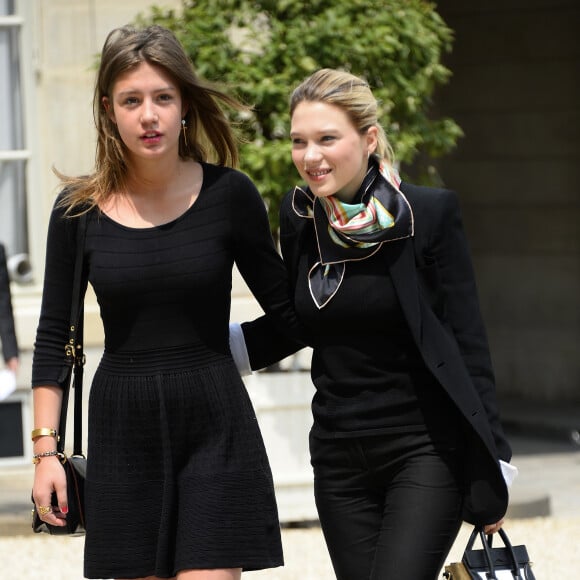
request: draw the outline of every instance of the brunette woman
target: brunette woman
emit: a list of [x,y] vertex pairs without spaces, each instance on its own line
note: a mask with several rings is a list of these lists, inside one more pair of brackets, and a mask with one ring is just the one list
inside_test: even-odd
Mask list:
[[[228,334],[233,266],[235,262],[261,306],[284,328],[296,326],[287,296],[286,270],[272,242],[264,203],[249,178],[233,168],[238,160],[237,144],[221,106],[244,109],[235,99],[197,77],[181,45],[170,31],[154,25],[144,29],[125,27],[112,31],[104,44],[93,98],[97,137],[96,170],[88,176],[64,179],[65,188],[56,203],[49,224],[43,301],[35,348],[33,371],[35,428],[47,432],[58,427],[62,393],[59,381],[68,326],[78,215],[88,214],[84,256],[83,285],[92,284],[98,300],[105,333],[104,353],[92,383],[89,403],[86,505],[85,577],[90,578],[176,578],[180,580],[239,580],[242,571],[283,565],[278,518],[270,469],[255,414],[229,350]],[[35,437],[36,468],[33,495],[45,522],[58,526],[67,513],[65,478],[53,435]],[[53,490],[59,505],[49,504]]]

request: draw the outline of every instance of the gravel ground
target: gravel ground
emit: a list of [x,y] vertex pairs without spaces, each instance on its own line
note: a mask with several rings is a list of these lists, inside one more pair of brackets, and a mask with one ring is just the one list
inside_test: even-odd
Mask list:
[[[6,580],[82,580],[83,538],[53,538],[42,534],[38,535],[7,537],[0,538],[0,577]],[[546,518],[516,519],[507,521],[505,528],[513,544],[526,544],[537,580],[570,580],[580,577],[580,551],[577,546],[580,535],[580,517],[568,518]],[[286,566],[282,568],[244,574],[243,578],[259,580],[335,580],[332,571],[320,529],[316,527],[304,528],[289,528],[283,530],[283,538]],[[454,561],[460,558],[471,530],[464,525],[447,561]]]

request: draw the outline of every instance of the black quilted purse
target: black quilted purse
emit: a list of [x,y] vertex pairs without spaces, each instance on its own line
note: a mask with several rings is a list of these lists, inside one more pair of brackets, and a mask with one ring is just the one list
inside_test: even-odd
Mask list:
[[[83,368],[85,360],[82,343],[83,303],[81,296],[81,284],[86,223],[87,215],[83,214],[79,218],[77,234],[77,250],[75,264],[69,333],[69,339],[65,347],[65,364],[59,382],[63,387],[63,397],[59,424],[57,448],[66,476],[68,506],[69,510],[66,516],[66,526],[56,526],[50,525],[40,519],[35,504],[32,511],[32,528],[35,533],[47,533],[55,535],[81,535],[85,533],[84,488],[86,472],[86,459],[82,451],[82,402]],[[72,456],[67,456],[64,451],[68,404],[70,396],[71,384],[74,391],[74,429],[73,452]],[[52,505],[58,505],[55,492],[52,494]]]

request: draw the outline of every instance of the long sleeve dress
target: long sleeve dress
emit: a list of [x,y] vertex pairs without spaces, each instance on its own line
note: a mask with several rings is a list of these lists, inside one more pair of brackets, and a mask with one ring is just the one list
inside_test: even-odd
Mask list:
[[[253,407],[232,359],[228,343],[232,277],[234,262],[265,312],[277,319],[280,328],[295,328],[296,322],[289,302],[285,268],[272,242],[263,201],[248,177],[234,170],[203,164],[203,185],[196,201],[181,217],[161,226],[142,228],[124,227],[97,210],[89,212],[84,255],[84,282],[92,284],[98,300],[105,333],[105,349],[91,386],[89,405],[86,502],[85,576],[92,578],[159,576],[170,577],[181,569],[239,567],[249,570],[283,565],[280,535],[271,472]],[[75,249],[76,219],[63,217],[63,210],[55,208],[50,219],[43,301],[34,354],[33,386],[58,384],[67,332]]]

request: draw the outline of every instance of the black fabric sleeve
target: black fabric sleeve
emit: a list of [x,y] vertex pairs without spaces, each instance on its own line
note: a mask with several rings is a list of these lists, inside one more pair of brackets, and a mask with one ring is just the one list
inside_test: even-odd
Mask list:
[[[65,353],[64,348],[67,341],[71,304],[74,267],[76,252],[76,231],[78,219],[64,216],[64,209],[57,208],[56,203],[51,214],[48,229],[44,281],[40,315],[34,347],[32,371],[32,386],[61,386],[58,381],[65,361]],[[84,275],[81,290],[82,297],[87,286],[87,281]]]
[[[252,370],[257,370],[271,365],[296,352],[305,346],[303,329],[298,322],[292,305],[294,296],[293,285],[289,279],[288,270],[274,246],[270,232],[264,203],[257,193],[258,197],[252,210],[258,217],[251,226],[247,222],[244,226],[246,236],[255,236],[259,231],[264,245],[263,260],[263,275],[269,278],[270,294],[275,297],[276,309],[269,310],[260,302],[260,298],[255,294],[266,314],[260,318],[241,324]],[[244,278],[254,292],[242,268],[251,271],[253,266],[243,265],[236,260]],[[285,226],[285,219],[281,214],[281,232],[287,233]],[[254,264],[254,268],[260,265]]]
[[435,259],[446,299],[445,310],[446,319],[452,331],[467,369],[486,412],[500,457],[505,461],[509,461],[511,457],[511,449],[505,438],[499,419],[495,380],[486,331],[480,308],[475,275],[468,244],[464,229],[457,195],[450,191],[443,191],[440,196],[438,218],[432,229],[432,238],[429,245]]
[[19,355],[18,345],[16,336],[14,319],[12,305],[10,284],[5,250],[4,246],[0,243],[0,336],[2,347],[2,352],[4,360],[6,361]]

